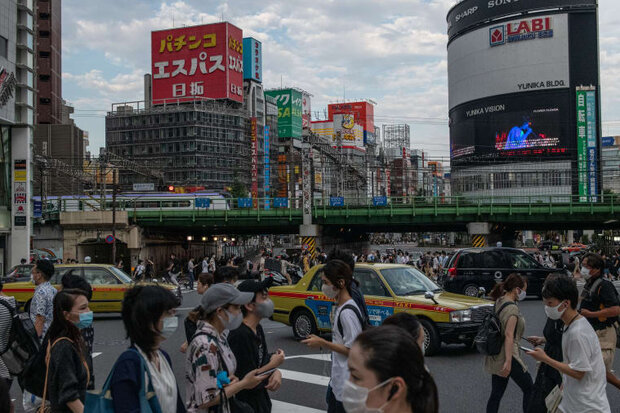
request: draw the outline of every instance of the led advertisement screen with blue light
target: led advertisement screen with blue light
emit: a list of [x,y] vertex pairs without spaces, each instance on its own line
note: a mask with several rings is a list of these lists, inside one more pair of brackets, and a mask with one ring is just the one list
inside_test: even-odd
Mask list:
[[528,94],[516,94],[483,100],[460,106],[450,112],[451,158],[452,165],[478,164],[493,161],[503,162],[520,161],[532,161],[539,158],[570,159],[575,150],[574,135],[569,123],[569,98],[566,91]]

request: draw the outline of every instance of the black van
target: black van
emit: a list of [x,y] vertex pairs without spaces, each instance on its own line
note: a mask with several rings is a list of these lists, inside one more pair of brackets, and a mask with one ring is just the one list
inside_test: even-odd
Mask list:
[[528,278],[528,295],[541,295],[542,286],[547,276],[552,273],[566,273],[566,269],[547,268],[539,264],[533,257],[522,250],[513,248],[470,248],[457,250],[449,261],[442,274],[440,274],[438,282],[446,291],[463,294],[470,296],[478,296],[480,286],[485,288],[488,294],[496,283],[502,282],[510,273],[518,273]]

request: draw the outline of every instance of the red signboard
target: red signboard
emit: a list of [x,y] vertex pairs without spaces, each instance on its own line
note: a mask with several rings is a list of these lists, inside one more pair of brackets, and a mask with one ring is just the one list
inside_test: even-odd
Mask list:
[[254,205],[257,206],[258,190],[258,150],[257,127],[257,118],[252,116],[251,121],[251,161],[252,165],[251,170],[251,174],[252,178],[251,183],[251,190],[252,198],[254,198]]
[[243,102],[243,61],[242,30],[229,23],[217,23],[211,24],[151,32],[152,52],[152,82],[153,104],[162,104],[166,102],[186,101],[198,98],[229,99],[239,102]]
[[347,103],[328,104],[328,118],[333,121],[333,115],[336,113],[352,113],[355,117],[355,123],[362,125],[363,130],[373,133],[375,132],[374,121],[374,106],[367,102],[351,102]]

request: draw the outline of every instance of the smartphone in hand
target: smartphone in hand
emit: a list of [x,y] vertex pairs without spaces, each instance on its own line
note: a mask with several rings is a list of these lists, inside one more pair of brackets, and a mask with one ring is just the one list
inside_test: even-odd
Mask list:
[[272,368],[272,369],[267,370],[263,372],[258,373],[255,375],[259,377],[270,376],[276,369],[277,368]]

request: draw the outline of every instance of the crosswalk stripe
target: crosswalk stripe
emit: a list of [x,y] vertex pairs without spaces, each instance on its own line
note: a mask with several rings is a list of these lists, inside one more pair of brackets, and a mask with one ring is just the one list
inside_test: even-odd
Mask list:
[[331,361],[331,354],[329,353],[322,353],[318,354],[309,354],[301,355],[287,356],[286,359],[294,359],[303,358],[307,359],[323,361],[327,361],[327,362]]
[[291,370],[287,370],[279,369],[284,379],[296,381],[324,386],[328,386],[330,379],[331,378],[319,375],[300,372]]
[[324,413],[325,411],[294,404],[278,401],[272,399],[272,413]]

